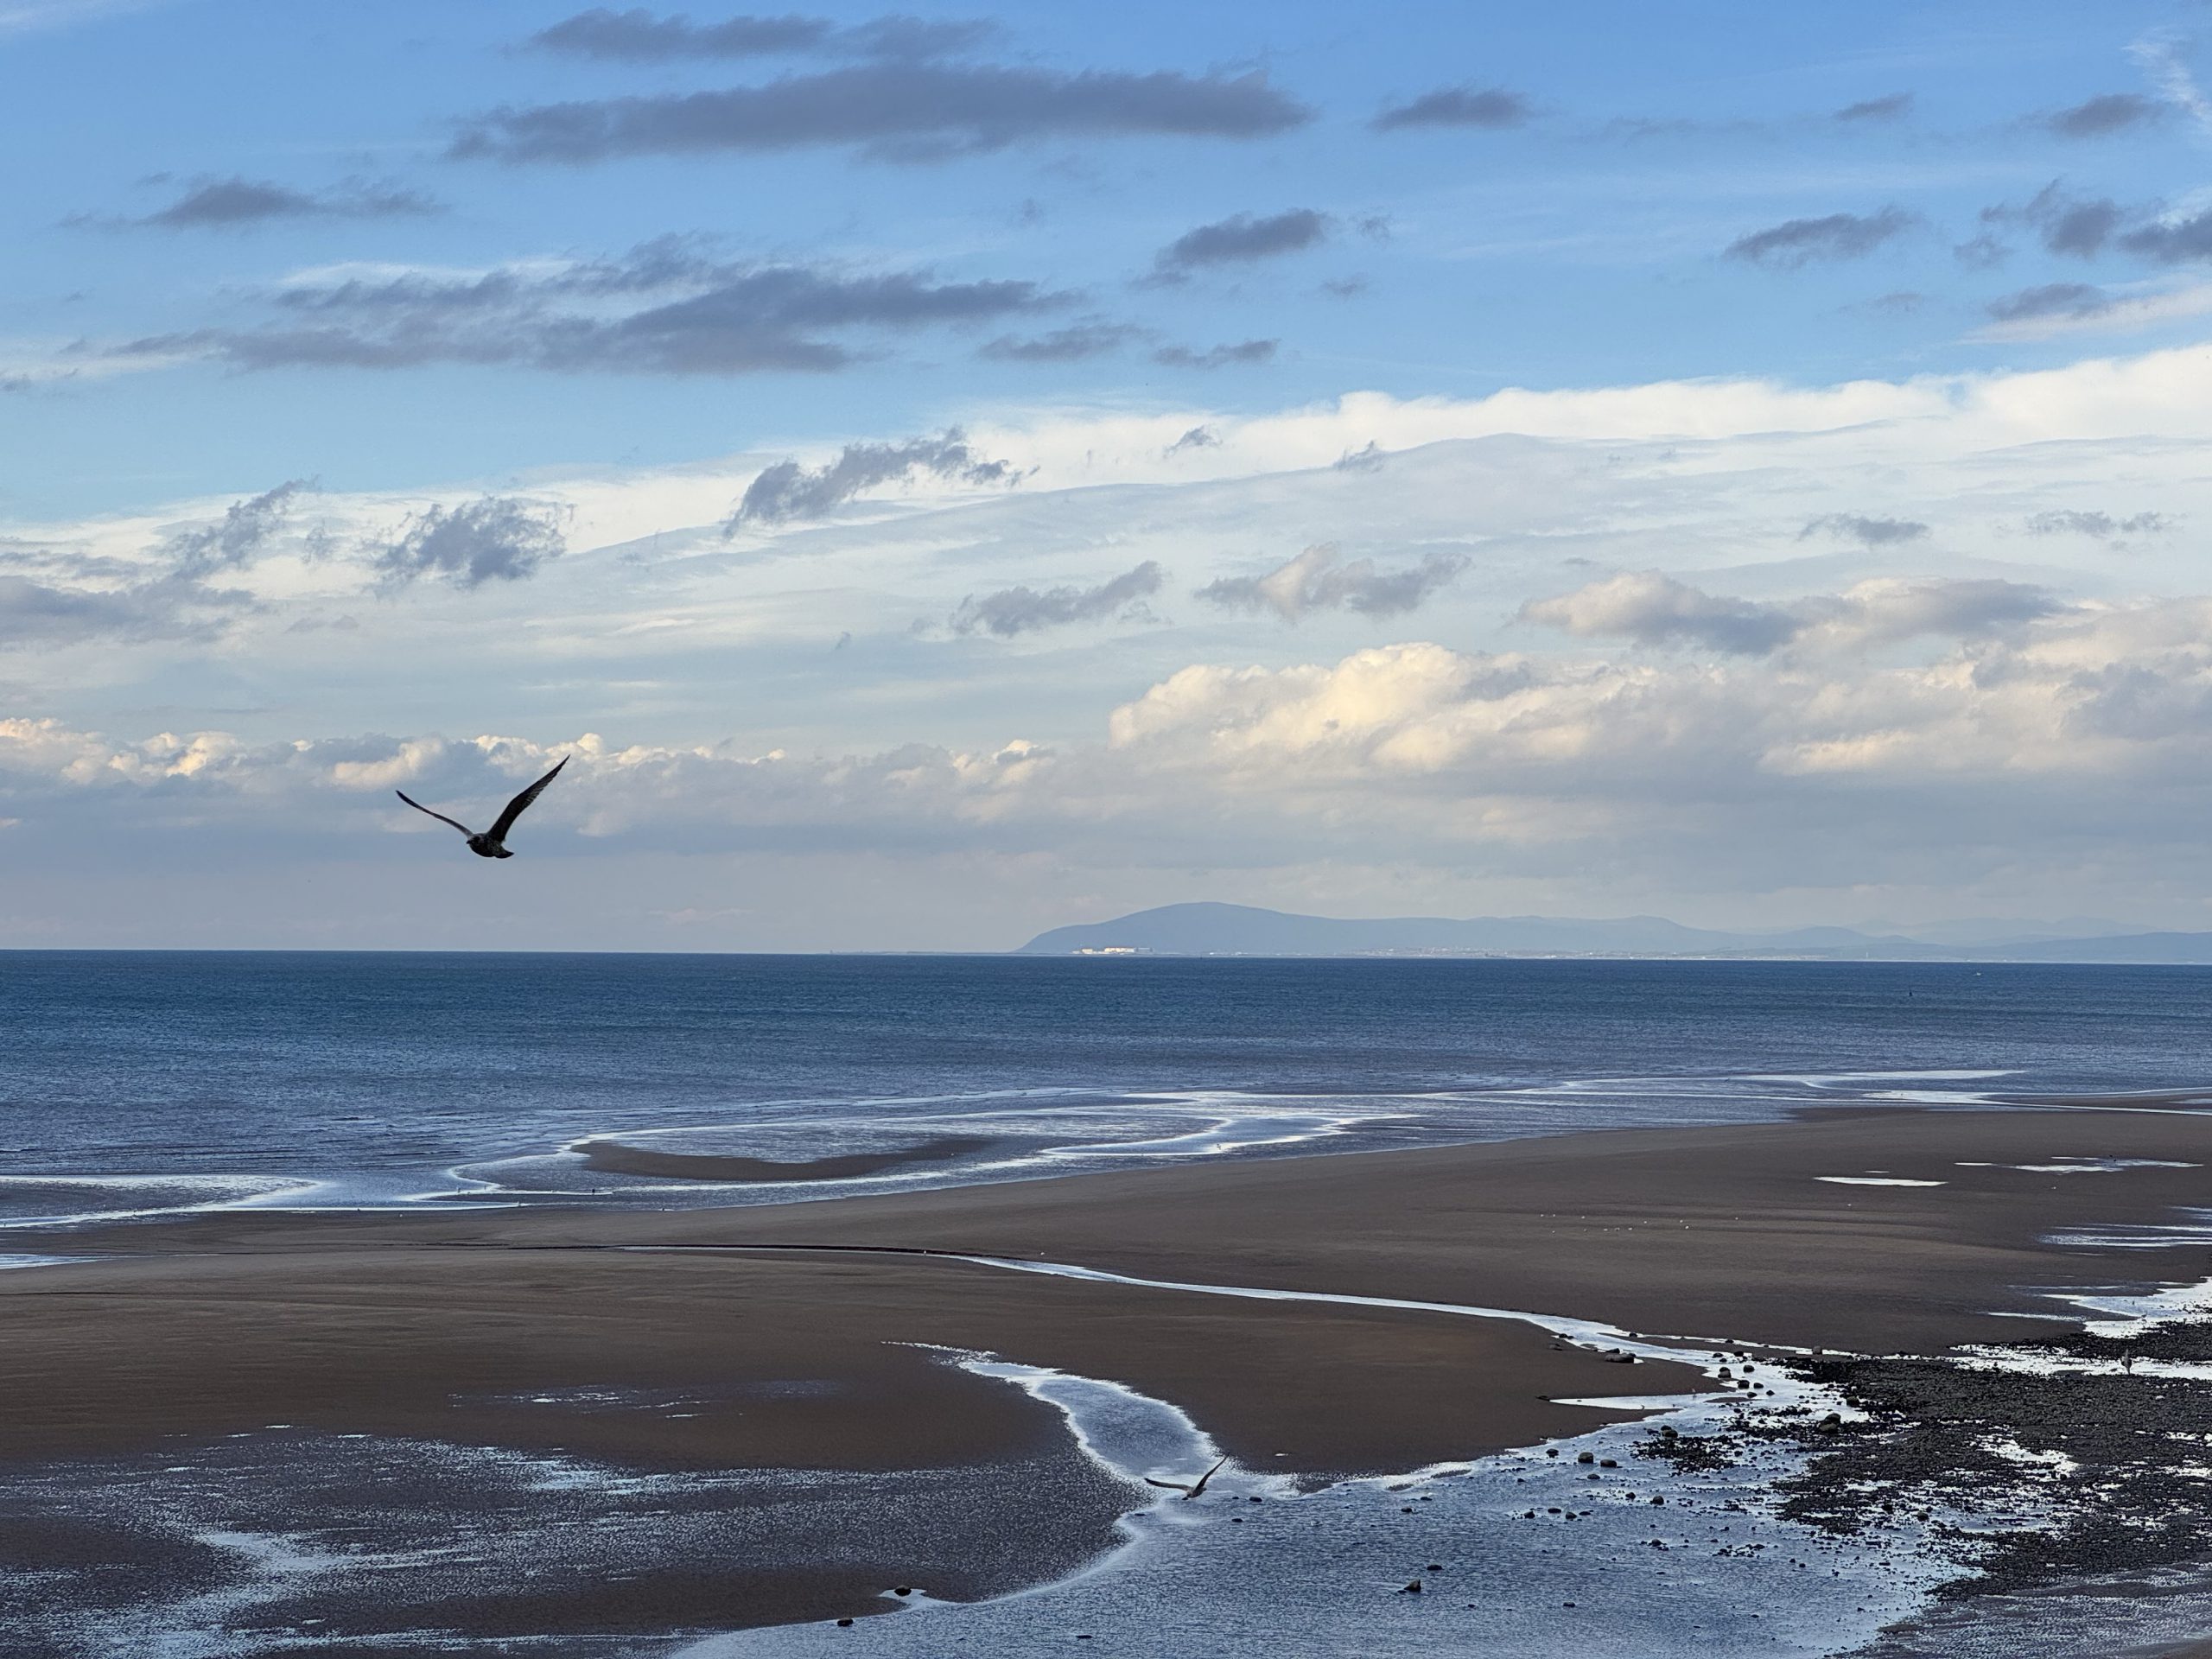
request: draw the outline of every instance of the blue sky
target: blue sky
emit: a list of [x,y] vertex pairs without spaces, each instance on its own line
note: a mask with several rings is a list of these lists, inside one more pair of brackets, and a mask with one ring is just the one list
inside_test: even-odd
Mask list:
[[[2074,343],[1973,340],[1988,302],[2044,283],[2171,280],[2162,266],[2051,254],[2021,233],[1993,269],[1959,261],[1985,207],[2024,202],[2048,183],[2144,205],[2196,188],[2206,137],[2174,110],[2092,138],[2062,137],[2040,119],[2104,93],[2152,94],[2136,44],[2190,15],[2141,5],[1564,7],[1394,4],[1371,21],[1332,5],[1038,7],[1003,13],[961,64],[1227,78],[1254,72],[1309,118],[1262,137],[1046,137],[940,162],[874,162],[845,144],[532,165],[446,159],[454,133],[487,109],[755,85],[848,67],[825,54],[647,63],[586,60],[526,44],[571,11],[560,5],[183,3],[68,9],[9,36],[8,149],[18,157],[0,321],[22,344],[128,340],[259,321],[259,297],[302,270],[353,262],[482,270],[526,258],[607,258],[668,235],[715,238],[730,256],[1029,283],[1066,297],[1028,321],[1035,334],[1091,317],[1198,350],[1256,339],[1278,341],[1274,361],[1208,371],[1161,367],[1141,342],[1077,363],[978,360],[976,346],[1014,329],[989,323],[861,342],[876,359],[836,373],[671,376],[616,368],[570,375],[431,364],[403,374],[179,365],[0,407],[13,455],[9,505],[26,518],[134,507],[300,474],[367,490],[566,465],[697,459],[767,443],[921,426],[980,406],[1074,397],[1166,403],[1189,397],[1253,410],[1366,387],[1409,396],[1743,373],[1815,380],[2059,360]],[[220,228],[128,228],[209,179],[246,179],[315,196],[355,181],[416,193],[441,209],[421,216],[271,218]],[[1202,270],[1178,288],[1140,288],[1160,251],[1198,224],[1300,210],[1330,215],[1326,238],[1303,252]],[[1920,218],[1872,254],[1779,270],[1723,254],[1739,237],[1794,219],[1897,209]],[[1370,130],[1376,114],[1447,85],[1499,89],[1527,103],[1522,124]],[[1902,94],[1910,107],[1840,121],[1834,112]]]
[[[1035,928],[1179,897],[1351,911],[1658,911],[1734,925],[2073,912],[2212,923],[2184,823],[2201,757],[2198,523],[2212,123],[2197,67],[2212,16],[2197,5],[909,7],[752,15],[565,6],[0,0],[11,230],[0,249],[0,831],[53,895],[0,915],[0,943],[514,943],[723,948],[1009,944]],[[588,758],[543,804],[540,868],[496,887],[455,865],[435,902],[408,897],[435,849],[378,803],[395,782],[484,798],[589,735]],[[285,875],[334,898],[273,904],[257,809],[315,827]],[[2146,804],[2129,823],[2080,818],[2123,782]],[[1648,779],[1608,755],[1671,754]]]

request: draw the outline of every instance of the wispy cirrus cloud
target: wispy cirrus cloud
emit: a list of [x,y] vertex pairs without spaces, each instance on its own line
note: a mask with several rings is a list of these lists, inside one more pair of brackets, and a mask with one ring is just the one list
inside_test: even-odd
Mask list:
[[1268,613],[1294,624],[1312,612],[1344,609],[1372,618],[1410,613],[1452,582],[1467,568],[1465,554],[1433,552],[1414,563],[1391,569],[1378,566],[1370,557],[1344,561],[1338,546],[1325,543],[1310,547],[1281,565],[1260,575],[1220,578],[1197,591],[1196,598],[1226,608]]
[[1150,613],[1141,601],[1160,591],[1166,575],[1158,562],[1146,561],[1131,569],[1090,588],[1065,584],[1039,590],[1022,584],[965,599],[949,620],[950,628],[961,635],[983,632],[1004,638],[1048,628],[1107,620],[1148,620]]
[[1154,352],[1153,359],[1163,366],[1208,370],[1237,366],[1255,366],[1271,362],[1277,354],[1281,342],[1272,339],[1256,339],[1222,344],[1201,350],[1177,345],[1163,346]]
[[794,461],[784,461],[765,469],[756,476],[723,526],[726,536],[750,525],[774,525],[821,516],[871,490],[918,475],[975,486],[1012,485],[1020,480],[1014,463],[978,454],[957,427],[935,437],[918,438],[899,443],[857,443],[846,446],[836,458],[812,470]]
[[219,521],[174,532],[162,545],[162,553],[184,575],[196,578],[220,569],[234,569],[251,563],[279,535],[300,496],[313,486],[308,480],[289,480],[258,495],[233,504]]
[[1235,76],[1102,71],[1066,73],[1039,68],[928,62],[887,62],[790,76],[761,86],[499,108],[465,122],[448,153],[456,159],[580,165],[639,156],[737,154],[819,147],[849,148],[878,160],[939,161],[1046,140],[1126,137],[1255,139],[1288,130],[1312,120],[1313,111],[1255,72]]
[[343,268],[302,277],[267,295],[258,326],[188,330],[105,348],[110,362],[159,364],[201,356],[250,369],[315,367],[393,369],[438,364],[514,366],[555,372],[702,376],[836,371],[863,354],[854,337],[899,335],[1007,320],[1060,305],[1061,297],[1019,279],[942,280],[924,270],[865,271],[830,264],[755,262],[719,255],[696,238],[664,238],[608,260],[521,262],[477,271]]
[[600,61],[648,63],[807,54],[920,59],[965,51],[984,43],[999,31],[987,20],[934,20],[893,14],[855,25],[842,25],[826,18],[791,14],[741,16],[715,22],[701,22],[682,14],[663,16],[638,8],[619,10],[601,6],[575,14],[531,35],[527,44],[540,50]]
[[2167,117],[2166,106],[2158,100],[2135,92],[2109,92],[2094,96],[2045,117],[2041,123],[2049,131],[2061,137],[2075,139],[2101,138],[2152,125]]
[[1527,125],[1535,113],[1532,103],[1522,95],[1499,86],[1481,87],[1465,85],[1439,89],[1385,109],[1369,124],[1378,133],[1422,128],[1455,128],[1499,130]]
[[1778,270],[1796,270],[1811,264],[1862,258],[1919,226],[1920,217],[1892,204],[1865,215],[1846,213],[1792,219],[1738,237],[1723,251],[1724,257]]
[[2051,510],[2032,515],[2024,525],[2029,534],[2037,536],[2075,535],[2108,540],[2128,535],[2163,534],[2175,528],[2176,521],[2168,514],[2147,511],[2120,517],[2101,510]]
[[1900,92],[1854,102],[1833,111],[1832,119],[1843,124],[1877,124],[1898,120],[1910,113],[1916,103],[1916,95],[1910,92]]
[[1312,209],[1294,209],[1263,217],[1245,213],[1193,228],[1161,250],[1155,260],[1156,276],[1178,281],[1203,268],[1242,265],[1308,250],[1329,240],[1334,222],[1329,215]]
[[1112,353],[1143,332],[1131,325],[1096,322],[1077,324],[1032,336],[999,336],[979,346],[977,355],[989,359],[1021,363],[1055,364],[1081,361]]
[[1656,570],[1616,575],[1555,597],[1528,602],[1519,619],[1583,637],[1622,639],[1647,646],[1693,645],[1735,655],[1765,656],[1797,645],[1850,651],[1898,644],[1920,637],[1976,638],[2056,614],[2066,607],[2042,587],[1999,580],[1878,579],[1859,583],[1842,594],[1766,602],[1713,594]]
[[315,192],[238,175],[196,179],[167,206],[143,215],[121,218],[80,216],[72,223],[114,227],[124,226],[172,230],[236,230],[276,221],[325,219],[375,219],[430,216],[445,211],[441,204],[422,193],[394,184],[353,182]]
[[435,505],[410,518],[394,539],[374,550],[374,564],[389,586],[399,587],[426,579],[440,580],[460,588],[473,589],[489,582],[525,581],[566,550],[563,509],[557,505],[512,497],[487,496],[454,506]]

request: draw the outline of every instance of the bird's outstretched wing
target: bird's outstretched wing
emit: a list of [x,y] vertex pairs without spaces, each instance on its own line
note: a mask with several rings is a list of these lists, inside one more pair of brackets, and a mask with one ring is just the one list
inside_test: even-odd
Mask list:
[[565,756],[551,770],[514,797],[507,804],[488,833],[491,840],[502,842],[516,820],[548,785],[565,766],[569,757]]
[[395,793],[407,804],[459,830],[465,836],[474,834],[466,826],[454,820],[423,805],[396,789]]
[[1160,1489],[1178,1491],[1183,1493],[1186,1500],[1194,1499],[1202,1494],[1211,1479],[1230,1459],[1225,1454],[1193,1484],[1157,1479],[1150,1477],[1142,1478],[1146,1484]]

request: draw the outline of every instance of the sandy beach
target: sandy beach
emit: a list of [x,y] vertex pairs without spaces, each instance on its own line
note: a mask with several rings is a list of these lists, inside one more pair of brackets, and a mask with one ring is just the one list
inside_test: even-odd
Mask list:
[[[1585,1432],[1605,1415],[1555,1400],[1701,1387],[1689,1365],[1618,1363],[1520,1322],[1378,1308],[1261,1302],[1037,1275],[907,1250],[1050,1261],[1156,1280],[1421,1300],[1604,1320],[1631,1331],[1886,1353],[2065,1329],[2004,1316],[2064,1311],[2038,1289],[2193,1281],[2205,1271],[2202,1241],[2151,1250],[2047,1242],[2067,1230],[2164,1225],[2207,1193],[2203,1120],[2168,1111],[1855,1111],[1758,1128],[1621,1131],[1408,1152],[1223,1163],[859,1199],[670,1212],[520,1209],[344,1215],[241,1211],[72,1233],[65,1247],[102,1260],[0,1276],[0,1457],[116,1456],[269,1426],[566,1452],[655,1468],[896,1471],[990,1465],[1047,1452],[1064,1433],[1056,1414],[1020,1392],[946,1365],[932,1349],[970,1350],[1117,1382],[1178,1406],[1242,1465],[1316,1478],[1403,1470]],[[882,1587],[842,1566],[662,1587],[658,1615],[690,1627],[724,1627],[870,1611]],[[695,1392],[696,1411],[547,1416],[518,1401],[581,1389]],[[1052,1560],[1101,1547],[1106,1516],[1078,1506],[1023,1515]],[[0,1249],[56,1249],[64,1243],[49,1233],[0,1241]]]

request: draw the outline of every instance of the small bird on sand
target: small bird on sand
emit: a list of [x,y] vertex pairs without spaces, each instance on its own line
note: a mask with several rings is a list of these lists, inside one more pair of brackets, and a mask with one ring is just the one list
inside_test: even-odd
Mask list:
[[566,755],[551,770],[512,798],[488,831],[480,833],[470,831],[466,825],[423,805],[402,791],[395,791],[404,803],[461,831],[467,838],[469,849],[480,857],[503,859],[514,855],[503,842],[519,815],[531,804],[568,763]]
[[1201,1495],[1212,1478],[1230,1459],[1225,1454],[1194,1484],[1160,1480],[1147,1477],[1143,1478],[1147,1484],[1155,1487],[1182,1491],[1185,1501],[1191,1501]]

